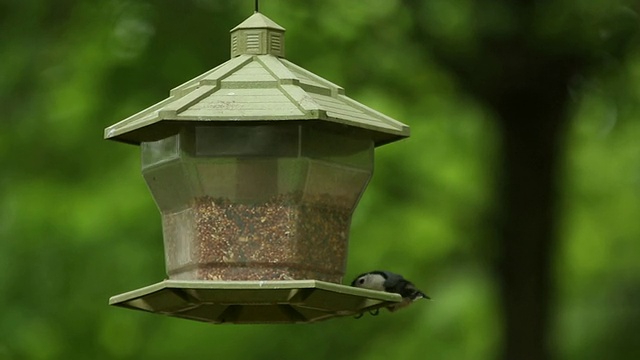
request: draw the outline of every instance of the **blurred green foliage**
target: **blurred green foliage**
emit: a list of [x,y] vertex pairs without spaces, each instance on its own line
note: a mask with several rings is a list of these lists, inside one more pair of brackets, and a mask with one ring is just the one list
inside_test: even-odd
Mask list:
[[[468,93],[451,73],[409,38],[413,26],[425,27],[435,43],[447,45],[452,54],[475,54],[479,32],[498,37],[519,19],[509,17],[511,2],[495,1],[479,11],[470,0],[432,0],[424,3],[423,22],[417,24],[399,0],[262,1],[261,11],[287,29],[287,59],[346,88],[348,95],[411,126],[412,138],[376,150],[376,173],[353,218],[347,279],[378,267],[405,274],[435,299],[396,313],[359,319],[344,318],[311,325],[281,326],[217,326],[108,307],[109,296],[160,281],[165,275],[159,215],[140,174],[138,148],[101,140],[104,128],[168,96],[168,90],[229,59],[228,31],[252,13],[253,1],[209,0],[174,1],[105,0],[91,1],[0,0],[0,105],[4,113],[0,135],[0,302],[0,359],[163,359],[191,357],[345,359],[496,359],[504,335],[500,333],[501,310],[491,266],[496,257],[494,219],[496,176],[500,131],[488,106]],[[556,301],[551,339],[558,359],[628,359],[640,357],[640,260],[640,51],[624,47],[638,26],[638,14],[631,1],[546,1],[539,9],[546,25],[537,30],[541,39],[551,32],[566,32],[568,38],[595,31],[598,35],[590,46],[602,50],[594,66],[567,89],[571,94],[572,123],[563,151],[561,242],[555,257]]]

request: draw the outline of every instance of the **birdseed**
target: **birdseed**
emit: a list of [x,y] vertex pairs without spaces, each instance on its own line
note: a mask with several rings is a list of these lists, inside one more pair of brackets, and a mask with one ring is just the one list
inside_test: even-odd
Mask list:
[[345,200],[330,195],[304,196],[298,193],[279,195],[261,204],[250,204],[234,202],[227,199],[205,196],[194,199],[190,208],[181,212],[163,215],[167,272],[170,278],[182,280],[292,280],[313,279],[340,283],[345,272],[349,230],[352,208]]

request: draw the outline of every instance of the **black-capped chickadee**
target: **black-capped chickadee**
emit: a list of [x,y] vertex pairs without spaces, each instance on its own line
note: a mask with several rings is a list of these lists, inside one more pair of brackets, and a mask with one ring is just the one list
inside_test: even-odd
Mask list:
[[429,299],[431,298],[421,291],[417,289],[413,283],[407,280],[402,276],[388,271],[372,271],[358,276],[352,281],[351,286],[374,290],[400,294],[403,300],[402,302],[387,306],[388,310],[392,312],[409,305],[413,302],[420,299]]

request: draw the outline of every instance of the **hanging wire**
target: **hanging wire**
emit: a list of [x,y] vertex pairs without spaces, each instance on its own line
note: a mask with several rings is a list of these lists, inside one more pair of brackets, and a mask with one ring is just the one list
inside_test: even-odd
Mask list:
[[259,12],[259,0],[255,0],[255,7],[254,12],[257,13]]

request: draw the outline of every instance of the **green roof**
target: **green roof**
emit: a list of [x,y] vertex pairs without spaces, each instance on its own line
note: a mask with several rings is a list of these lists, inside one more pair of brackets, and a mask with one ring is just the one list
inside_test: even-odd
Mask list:
[[232,59],[205,73],[171,90],[170,97],[105,129],[105,138],[136,144],[159,139],[174,133],[186,123],[197,125],[238,122],[317,121],[349,126],[370,136],[377,146],[409,136],[409,127],[346,96],[343,88],[328,81],[284,59],[283,29],[262,14],[256,13],[232,30]]

